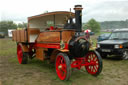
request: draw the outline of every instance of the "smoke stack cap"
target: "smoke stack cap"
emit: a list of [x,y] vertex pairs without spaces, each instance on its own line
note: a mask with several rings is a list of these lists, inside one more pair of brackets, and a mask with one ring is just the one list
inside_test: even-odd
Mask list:
[[83,10],[82,5],[75,5],[74,11],[75,10],[82,10],[82,8]]

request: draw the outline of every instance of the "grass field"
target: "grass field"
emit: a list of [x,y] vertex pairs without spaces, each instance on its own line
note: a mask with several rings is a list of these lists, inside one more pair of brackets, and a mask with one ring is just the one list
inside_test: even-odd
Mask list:
[[[16,52],[16,43],[11,40],[12,39],[6,38],[4,39],[0,39],[0,85],[128,85],[128,60],[121,60],[115,56],[116,57],[110,57],[106,59],[103,59],[103,69],[101,73],[98,77],[95,77],[90,75],[84,70],[79,70],[81,71],[74,69],[72,72],[72,73],[71,77],[69,81],[63,81],[59,80],[55,71],[55,69],[54,64],[49,64],[47,60],[43,62],[37,59],[29,60],[28,64],[24,65],[20,65],[18,62]],[[92,39],[95,45],[96,40],[96,36],[93,36]]]

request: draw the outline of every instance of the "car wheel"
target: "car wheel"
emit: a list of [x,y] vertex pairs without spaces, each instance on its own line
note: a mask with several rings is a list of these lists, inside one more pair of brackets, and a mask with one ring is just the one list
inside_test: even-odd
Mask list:
[[128,50],[126,50],[123,52],[123,56],[121,58],[125,60],[126,59],[128,59]]

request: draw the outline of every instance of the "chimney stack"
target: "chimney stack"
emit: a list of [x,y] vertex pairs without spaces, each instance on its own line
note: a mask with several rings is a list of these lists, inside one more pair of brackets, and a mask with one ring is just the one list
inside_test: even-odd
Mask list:
[[82,8],[83,10],[82,5],[75,5],[75,9],[74,7],[75,12],[75,16],[76,28],[76,32],[81,32],[82,30]]

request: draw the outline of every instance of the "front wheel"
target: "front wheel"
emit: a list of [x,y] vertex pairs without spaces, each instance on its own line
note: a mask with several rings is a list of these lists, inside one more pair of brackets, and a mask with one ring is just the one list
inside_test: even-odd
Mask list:
[[123,56],[120,58],[125,60],[128,59],[128,50],[126,50],[123,52]]
[[87,66],[85,66],[86,69],[88,73],[94,76],[97,76],[101,73],[102,69],[102,59],[98,52],[96,51],[90,51],[90,53],[89,51],[85,57],[85,62],[90,64]]
[[65,53],[59,53],[56,58],[56,65],[55,63],[56,68],[56,72],[58,76],[60,79],[61,80],[68,80],[69,79],[71,74],[71,70],[70,61],[68,55]]

